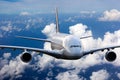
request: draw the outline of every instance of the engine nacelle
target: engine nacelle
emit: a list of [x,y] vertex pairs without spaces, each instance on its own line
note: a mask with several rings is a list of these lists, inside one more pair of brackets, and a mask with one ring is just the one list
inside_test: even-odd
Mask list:
[[105,57],[107,61],[111,62],[115,61],[117,56],[116,57],[116,53],[112,51],[108,51],[107,53],[106,51]]
[[23,52],[23,53],[20,58],[21,58],[22,61],[26,63],[30,62],[32,58],[32,55],[28,52]]

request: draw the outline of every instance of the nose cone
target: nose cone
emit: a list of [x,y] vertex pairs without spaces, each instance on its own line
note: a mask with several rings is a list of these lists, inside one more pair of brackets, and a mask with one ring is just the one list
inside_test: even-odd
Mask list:
[[66,49],[70,56],[71,55],[76,55],[74,56],[79,55],[80,55],[81,49],[81,44],[80,39],[71,35],[66,37],[65,38],[63,44],[65,49]]

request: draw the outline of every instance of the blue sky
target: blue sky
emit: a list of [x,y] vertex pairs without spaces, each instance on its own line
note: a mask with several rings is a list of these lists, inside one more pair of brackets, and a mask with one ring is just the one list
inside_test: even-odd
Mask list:
[[116,9],[120,10],[120,4],[119,6],[120,0],[0,0],[0,13],[5,13],[9,14],[18,13],[25,11],[26,11],[32,14],[41,13],[51,13],[53,12],[55,7],[57,6],[59,9],[61,13],[79,13],[81,11],[94,11],[101,12],[107,10]]

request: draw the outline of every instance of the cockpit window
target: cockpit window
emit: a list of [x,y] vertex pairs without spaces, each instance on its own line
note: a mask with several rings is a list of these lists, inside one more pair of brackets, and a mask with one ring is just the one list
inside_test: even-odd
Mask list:
[[70,48],[77,47],[81,47],[81,45],[71,45]]

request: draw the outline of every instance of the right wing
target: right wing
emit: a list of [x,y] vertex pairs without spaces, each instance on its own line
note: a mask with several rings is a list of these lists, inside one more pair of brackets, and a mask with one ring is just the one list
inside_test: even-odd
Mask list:
[[115,45],[117,46],[112,46],[100,48],[94,49],[89,51],[85,51],[83,55],[93,54],[95,52],[100,51],[104,51],[106,48],[109,52],[110,49],[119,48],[120,48],[120,45]]
[[47,39],[43,39],[30,37],[20,36],[15,36],[19,38],[28,39],[35,40],[48,42],[53,42],[51,40]]
[[61,56],[60,51],[51,50],[53,51],[49,50],[47,50],[35,48],[28,47],[16,46],[2,45],[0,45],[1,50],[2,49],[6,48],[16,50],[16,49],[23,50],[31,51],[40,52],[44,54],[46,54],[52,56],[56,58],[60,58]]

